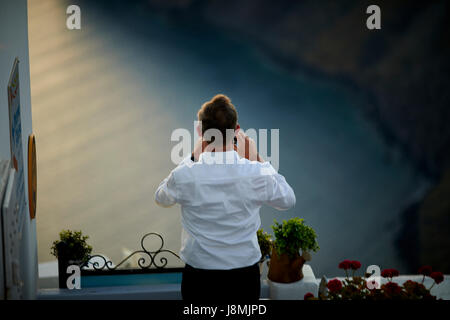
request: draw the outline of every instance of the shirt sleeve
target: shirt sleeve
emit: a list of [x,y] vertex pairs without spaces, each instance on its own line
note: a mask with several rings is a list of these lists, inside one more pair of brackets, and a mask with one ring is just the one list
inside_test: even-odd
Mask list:
[[293,190],[290,185],[286,182],[285,177],[279,174],[273,169],[271,173],[266,175],[266,195],[265,204],[266,204],[278,210],[287,210],[295,206],[296,200],[295,194]]
[[174,205],[177,201],[177,196],[175,179],[173,173],[173,171],[169,176],[164,179],[159,185],[155,193],[155,202],[159,205],[163,207],[170,207]]
[[[155,193],[155,202],[159,205],[163,207],[170,207],[177,203],[178,199],[177,194],[176,182],[173,170],[159,185]],[[188,156],[179,163],[178,167],[186,165],[192,165],[193,163],[190,156]]]

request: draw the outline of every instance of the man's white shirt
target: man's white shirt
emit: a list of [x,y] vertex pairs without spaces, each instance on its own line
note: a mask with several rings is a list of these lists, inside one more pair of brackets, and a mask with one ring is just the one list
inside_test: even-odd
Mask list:
[[182,239],[180,255],[184,262],[196,268],[207,269],[231,269],[244,267],[252,265],[259,261],[261,256],[256,233],[261,224],[259,212],[261,206],[265,204],[280,210],[286,210],[294,206],[296,201],[295,194],[282,175],[278,174],[269,162],[250,161],[240,157],[234,150],[224,152],[205,152],[201,154],[197,162],[191,161],[190,157],[185,158],[160,184],[155,193],[155,202],[164,207],[169,207],[177,203],[181,205]]

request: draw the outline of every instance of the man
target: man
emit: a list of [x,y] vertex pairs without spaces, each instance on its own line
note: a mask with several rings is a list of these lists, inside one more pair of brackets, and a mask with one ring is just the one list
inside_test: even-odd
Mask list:
[[[260,296],[260,276],[258,264],[261,256],[256,233],[261,223],[259,213],[261,205],[266,204],[280,210],[287,210],[295,205],[296,198],[292,189],[281,175],[276,172],[269,162],[265,162],[258,154],[255,142],[244,134],[237,123],[238,116],[235,107],[226,95],[217,95],[202,106],[198,113],[198,119],[202,125],[197,129],[201,137],[197,143],[191,156],[183,160],[158,187],[155,194],[156,203],[166,208],[178,202],[181,206],[182,220],[182,241],[180,255],[186,265],[183,272],[181,289],[184,300],[208,300],[237,299],[257,300]],[[236,137],[237,147],[234,143]]]

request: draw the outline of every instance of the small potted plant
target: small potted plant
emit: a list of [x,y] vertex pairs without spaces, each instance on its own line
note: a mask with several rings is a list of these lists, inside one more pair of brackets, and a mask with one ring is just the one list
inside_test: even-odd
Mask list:
[[303,274],[302,270],[304,262],[310,260],[310,251],[316,252],[319,248],[316,238],[317,238],[315,231],[310,227],[304,224],[304,220],[296,217],[280,223],[274,220],[273,228],[275,240],[273,246],[269,268],[268,277],[272,282],[289,283],[298,281],[303,278]]
[[265,261],[270,258],[270,256],[272,249],[272,242],[271,235],[266,232],[265,233],[263,229],[259,229],[257,232],[258,243],[260,248],[261,254],[261,259],[259,262],[260,269],[260,273],[262,274],[263,266],[264,261]]
[[60,239],[53,242],[51,249],[51,254],[55,256],[58,260],[59,288],[66,288],[66,282],[69,275],[66,272],[68,265],[81,265],[88,260],[93,248],[87,243],[88,236],[83,235],[81,231],[62,230],[59,234]]

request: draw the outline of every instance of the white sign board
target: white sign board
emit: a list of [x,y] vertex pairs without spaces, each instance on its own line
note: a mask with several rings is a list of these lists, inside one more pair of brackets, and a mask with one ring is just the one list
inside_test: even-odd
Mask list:
[[26,214],[25,210],[26,208],[26,199],[25,188],[23,152],[22,143],[22,135],[20,97],[19,74],[19,60],[16,58],[14,62],[7,89],[8,93],[9,114],[10,132],[11,165],[16,170],[16,179],[18,182],[13,191],[18,200],[19,207],[16,213],[17,214],[16,221],[20,232],[22,232],[23,221],[24,221]]
[[10,169],[9,177],[1,209],[1,214],[3,227],[4,255],[4,266],[6,299],[10,300],[23,299],[22,290],[23,285],[20,274],[20,251],[21,235],[19,231],[18,218],[18,212],[20,207],[19,203],[18,194],[13,192],[17,189],[19,182],[16,178],[18,173],[13,169]]

